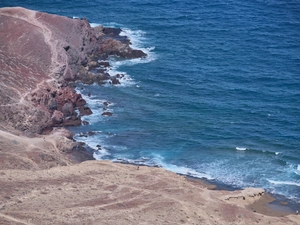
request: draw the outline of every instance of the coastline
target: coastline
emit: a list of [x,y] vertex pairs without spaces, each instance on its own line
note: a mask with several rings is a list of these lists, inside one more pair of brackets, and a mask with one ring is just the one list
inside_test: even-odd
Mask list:
[[[296,214],[296,212],[299,208],[299,204],[290,206],[291,201],[287,199],[282,196],[280,199],[276,196],[268,192],[266,192],[262,195],[263,196],[253,203],[247,206],[248,209],[254,212],[256,212],[264,215],[278,217]],[[242,189],[237,189],[226,185],[226,186],[221,184],[217,182],[213,182],[209,180],[192,177],[185,176],[188,181],[198,183],[203,186],[209,190],[216,190],[214,191],[222,190],[231,191],[240,190],[244,190]]]
[[[78,69],[78,58],[71,64],[66,64],[69,56],[64,54],[73,48],[71,44],[60,49],[61,53],[55,50],[55,44],[51,47],[55,57],[61,57],[66,66],[62,72],[63,63],[56,67],[52,65],[47,68],[38,68],[42,73],[34,83],[17,84],[10,89],[6,86],[7,90],[13,97],[5,102],[1,102],[2,112],[9,108],[10,112],[20,112],[26,116],[6,117],[1,117],[1,162],[0,179],[1,183],[0,208],[0,222],[4,224],[36,224],[47,223],[60,224],[66,222],[66,217],[71,224],[82,224],[82,220],[93,225],[102,220],[107,224],[127,224],[134,224],[138,221],[151,222],[155,224],[179,223],[188,224],[202,222],[210,224],[242,224],[255,222],[263,224],[270,222],[274,224],[298,224],[299,216],[276,211],[271,209],[271,217],[264,207],[273,199],[261,189],[250,189],[230,191],[222,189],[212,190],[215,186],[204,180],[192,180],[161,168],[143,167],[138,168],[133,165],[120,165],[112,162],[91,160],[90,155],[83,151],[82,144],[74,141],[71,133],[62,127],[69,125],[77,125],[81,124],[80,118],[74,115],[72,110],[81,109],[83,113],[90,113],[85,105],[85,101],[69,87],[69,81],[80,80],[87,83],[103,82],[101,75],[94,76],[89,70],[98,66],[97,61],[89,59],[105,57],[109,54],[115,54],[124,57],[141,57],[142,53],[133,51],[128,55],[124,55],[124,44],[113,39],[104,43],[100,42],[99,54],[88,59],[84,56],[97,45],[95,38],[80,56],[82,60]],[[50,20],[46,14],[39,14],[40,18],[45,17],[46,25]],[[105,77],[113,83],[117,81],[117,77]],[[45,40],[52,44],[52,36],[46,36]],[[240,196],[247,198],[247,202],[240,201]],[[86,24],[86,20],[78,21],[74,23]],[[24,9],[17,8],[20,14],[24,13]],[[56,109],[50,108],[55,106],[53,98],[56,100]],[[71,56],[78,53],[75,48]],[[54,77],[48,76],[49,70]],[[75,78],[74,71],[79,75]],[[282,217],[279,221],[275,216]],[[112,35],[109,30],[106,35]],[[53,126],[57,128],[52,132]],[[44,116],[49,119],[44,120]]]
[[[296,211],[300,209],[300,204],[293,203],[292,201],[288,199],[283,196],[277,196],[264,190],[260,198],[259,198],[252,203],[246,206],[246,208],[256,213],[259,213],[263,215],[275,217],[281,217],[291,215],[297,215]],[[187,182],[190,182],[201,186],[201,187],[211,191],[228,191],[226,192],[242,191],[249,188],[241,189],[243,188],[235,188],[229,185],[222,184],[222,183],[207,179],[208,178],[200,178],[182,174],[174,173],[181,176],[185,178]],[[126,165],[130,165],[135,166],[139,168],[144,167],[157,168],[146,165],[118,162],[112,162],[114,163],[118,163]],[[165,168],[161,168],[167,171]],[[253,188],[256,189],[260,188]]]
[[276,215],[268,216],[249,209],[248,205],[254,202],[259,206],[262,202],[264,189],[248,189],[236,191],[216,190],[210,190],[198,182],[190,181],[183,176],[167,171],[162,168],[152,168],[144,166],[139,167],[132,165],[126,165],[103,160],[99,161],[94,160],[66,166],[59,166],[35,171],[31,170],[5,169],[0,171],[1,192],[0,215],[0,224],[14,224],[13,221],[17,221],[22,224],[60,224],[64,223],[71,224],[96,224],[100,222],[104,224],[132,224],[141,223],[164,224],[191,224],[195,223],[216,224],[298,224],[300,215]]

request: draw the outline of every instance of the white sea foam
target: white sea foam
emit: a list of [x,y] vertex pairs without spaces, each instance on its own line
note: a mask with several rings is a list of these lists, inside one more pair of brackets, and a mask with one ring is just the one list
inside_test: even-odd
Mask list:
[[102,24],[94,23],[90,23],[91,28],[92,27],[96,27]]
[[247,148],[241,147],[236,147],[236,150],[240,151],[244,151],[248,149]]
[[300,188],[300,184],[299,182],[289,181],[278,181],[267,179],[268,182],[276,185],[286,185],[299,186]]
[[297,169],[295,171],[296,174],[300,175],[300,164],[298,164]]
[[[139,63],[147,63],[156,59],[156,55],[153,51],[155,48],[155,46],[145,46],[145,44],[147,40],[145,36],[146,34],[147,33],[141,30],[134,30],[124,27],[123,29],[121,24],[110,22],[112,23],[107,23],[102,25],[104,26],[113,27],[120,27],[122,31],[121,30],[120,36],[127,36],[129,39],[131,43],[131,48],[141,50],[147,54],[147,58],[141,58],[128,60],[124,60],[116,62],[115,64],[122,65],[131,65]],[[95,27],[100,25],[102,24],[96,23],[90,23],[91,27]]]
[[[96,99],[97,96],[83,94],[81,90],[78,88],[76,88],[76,92],[81,94],[83,98],[84,100],[85,98],[88,107],[90,107],[93,113],[94,114],[83,116],[82,115],[82,120],[89,122],[91,124],[97,123],[99,121],[103,120],[105,117],[102,116],[102,113],[105,112],[109,112],[113,113],[113,109],[111,107],[115,105],[112,103],[111,102],[108,106],[104,106],[104,103],[109,101],[102,99]],[[106,108],[106,110],[103,109]]]
[[121,28],[122,30],[120,34],[120,36],[127,36],[129,39],[131,43],[131,47],[135,49],[139,49],[148,52],[154,49],[154,47],[148,47],[148,48],[144,46],[146,41],[145,34],[146,36],[146,32],[145,32],[141,30],[132,30],[128,28]]
[[101,24],[105,27],[112,27],[117,28],[122,27],[122,24],[121,24],[114,22],[109,22]]
[[102,149],[100,150],[98,150],[93,153],[93,157],[97,160],[102,160],[103,158],[104,157],[110,155],[110,154],[106,149],[102,147]]
[[83,142],[90,148],[94,151],[93,156],[95,159],[100,160],[105,156],[111,155],[107,149],[107,146],[104,146],[102,143],[102,138],[106,138],[104,137],[101,131],[90,131],[94,134],[91,135],[87,133],[88,134],[78,134],[74,135],[74,138],[76,141]]
[[[108,71],[108,72],[110,75],[111,76],[115,76],[119,74],[122,75],[118,79],[120,82],[120,84],[113,85],[115,86],[119,86],[126,87],[135,85],[136,83],[127,73],[123,72],[117,70],[119,66],[120,65],[116,65],[114,60],[110,60],[110,65],[112,66]],[[110,85],[110,81],[108,81],[105,85],[105,86],[109,86]]]
[[171,164],[165,164],[164,166],[166,169],[176,173],[190,176],[199,178],[203,178],[212,179],[212,177],[204,173],[201,173],[189,168],[185,167],[178,166]]
[[186,175],[199,178],[203,178],[212,179],[212,177],[207,174],[199,172],[193,169],[186,167],[182,166],[178,166],[171,164],[169,164],[165,163],[163,157],[159,155],[154,155],[154,158],[142,157],[138,159],[129,159],[122,157],[116,157],[113,161],[126,163],[133,164],[143,165],[161,167],[165,168],[165,169],[182,175]]
[[134,42],[136,44],[135,47],[140,47],[140,45],[139,45],[142,41],[143,40],[146,33],[147,32],[145,32],[141,30],[134,30],[127,28],[122,28],[122,30],[120,34],[120,36],[126,36],[130,38],[131,42]]
[[163,157],[159,155],[155,155],[154,161],[159,165],[168,170],[179,174],[186,175],[199,178],[203,178],[212,179],[212,178],[210,175],[196,171],[196,170],[186,167],[182,166],[178,166],[173,164],[169,164],[164,162],[164,158]]
[[122,157],[118,157],[115,159],[111,161],[116,162],[118,162],[132,164],[139,165],[154,166],[158,166],[160,165],[153,164],[150,159],[146,157],[142,157],[138,159],[130,159]]
[[98,160],[102,159],[105,155],[106,156],[110,155],[109,151],[108,151],[106,146],[103,146],[101,139],[101,135],[104,135],[100,132],[102,131],[91,131],[95,134],[91,135],[87,134],[78,134],[74,135],[74,138],[76,141],[83,142],[90,148],[93,150],[94,150],[93,157]]
[[[131,47],[134,49],[141,50],[148,55],[144,58],[129,59],[127,60],[121,60],[115,57],[110,57],[109,62],[111,66],[107,71],[111,76],[114,76],[118,74],[123,74],[124,76],[118,79],[121,83],[114,86],[131,86],[136,84],[134,80],[130,77],[130,75],[124,72],[118,70],[119,67],[124,65],[129,66],[141,63],[147,63],[156,59],[156,54],[152,51],[156,48],[153,46],[145,46],[146,43],[145,32],[141,30],[132,30],[128,28],[121,28],[122,30],[120,34],[120,36],[127,36],[129,39],[131,43]],[[119,24],[115,23],[107,23],[109,24],[104,24],[104,26],[115,27],[123,27]],[[95,27],[99,25],[101,25],[97,23],[90,23],[91,27]],[[110,81],[108,81],[103,85],[107,86],[110,86]]]
[[156,59],[156,55],[153,51],[155,48],[155,46],[145,46],[147,42],[146,34],[147,33],[141,30],[134,30],[127,28],[121,28],[122,30],[120,34],[120,36],[127,36],[129,39],[131,43],[131,48],[141,50],[148,55],[147,56],[146,58],[140,58],[122,61],[119,61],[120,65],[133,65],[139,63],[147,63],[152,61]]

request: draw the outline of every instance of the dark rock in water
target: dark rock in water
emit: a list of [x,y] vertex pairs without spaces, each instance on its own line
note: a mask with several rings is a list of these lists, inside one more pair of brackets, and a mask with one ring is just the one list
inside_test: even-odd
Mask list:
[[104,112],[103,111],[102,116],[112,116],[114,114],[110,112]]
[[118,28],[107,27],[103,28],[103,33],[110,36],[116,36],[120,34],[122,30],[119,28]]
[[113,85],[115,85],[120,84],[120,83],[119,79],[115,76],[111,78],[111,81]]
[[79,107],[83,107],[86,103],[87,102],[83,99],[81,98],[76,101],[76,106]]
[[101,74],[103,73],[97,73],[96,80],[96,82],[100,85],[102,85],[106,83],[107,81],[108,80],[112,77],[107,73]]
[[92,136],[96,134],[97,133],[93,131],[89,131],[88,134],[90,136]]
[[81,133],[80,132],[79,137],[88,137],[88,135],[83,133]]
[[117,74],[116,77],[118,78],[122,78],[126,75],[124,74]]
[[110,66],[109,62],[105,61],[101,61],[100,63],[99,61],[99,65],[102,67],[110,67]]
[[107,102],[103,102],[103,105],[108,106],[111,104],[110,102],[106,101]]
[[126,36],[121,36],[120,34],[122,30],[119,28],[115,28],[107,27],[103,29],[103,33],[107,35],[105,36],[111,37],[121,42],[130,45],[128,44],[132,44],[131,43],[128,37]]
[[87,121],[83,120],[82,123],[84,125],[88,125],[90,123]]
[[91,115],[92,113],[91,109],[89,107],[85,106],[79,108],[80,114],[82,116],[87,115]]
[[104,73],[102,76],[102,78],[106,80],[110,79],[111,76],[107,73]]
[[128,58],[143,58],[147,56],[148,55],[143,52],[144,51],[138,50],[134,50],[130,51],[125,57]]
[[148,55],[146,54],[140,50],[134,50],[130,47],[128,43],[123,43],[117,40],[113,39],[109,38],[111,39],[104,40],[102,44],[100,44],[99,48],[99,52],[95,52],[94,54],[98,56],[100,58],[105,60],[106,59],[110,56],[112,55],[121,57],[126,59],[139,58],[145,57]]

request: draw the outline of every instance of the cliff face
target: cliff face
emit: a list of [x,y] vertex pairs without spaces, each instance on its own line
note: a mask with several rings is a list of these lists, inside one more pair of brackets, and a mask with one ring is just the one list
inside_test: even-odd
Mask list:
[[[88,66],[92,58],[100,57],[104,59],[111,54],[127,58],[141,57],[146,55],[138,50],[132,50],[127,43],[112,39],[115,34],[103,32],[104,28],[100,26],[92,29],[87,20],[72,19],[60,16],[37,12],[21,8],[1,8],[0,13],[0,107],[0,126],[4,129],[14,129],[31,133],[41,133],[50,131],[54,126],[77,125],[81,124],[80,116],[74,111],[78,108],[82,115],[92,113],[85,105],[85,101],[72,88],[68,86],[68,82],[80,79],[85,80],[89,83],[96,81],[96,75],[88,71]],[[97,60],[93,64],[97,66]]]

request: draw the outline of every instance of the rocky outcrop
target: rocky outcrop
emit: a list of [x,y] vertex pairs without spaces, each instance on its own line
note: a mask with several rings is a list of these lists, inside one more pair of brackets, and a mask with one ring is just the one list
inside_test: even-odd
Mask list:
[[50,132],[54,126],[81,125],[80,116],[92,114],[91,110],[87,107],[81,95],[76,93],[73,88],[69,86],[69,82],[80,80],[85,83],[90,84],[95,82],[101,85],[109,79],[111,84],[119,84],[119,77],[111,77],[107,72],[108,62],[98,60],[106,60],[108,56],[113,55],[127,59],[147,56],[141,50],[133,50],[127,37],[120,36],[120,29],[99,27],[92,28],[86,19],[74,19],[25,9],[18,7],[14,8],[0,8],[0,63],[1,67],[0,76],[0,128],[5,129],[15,129],[37,134]]

